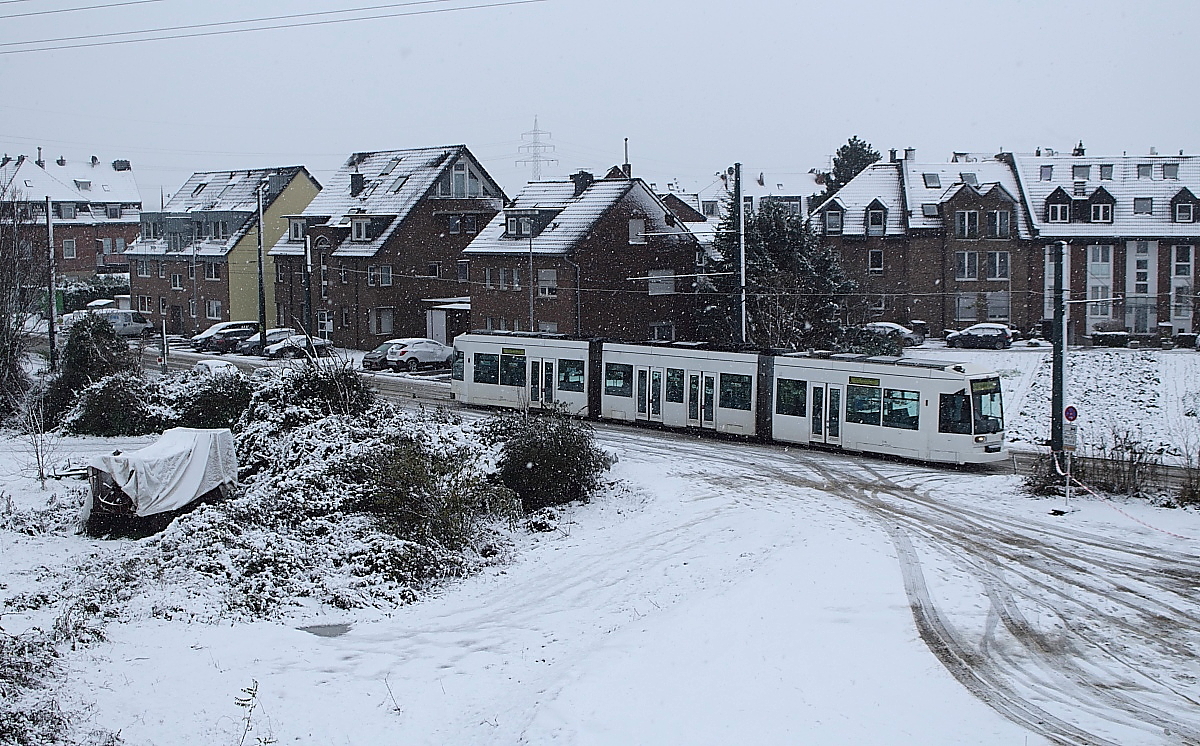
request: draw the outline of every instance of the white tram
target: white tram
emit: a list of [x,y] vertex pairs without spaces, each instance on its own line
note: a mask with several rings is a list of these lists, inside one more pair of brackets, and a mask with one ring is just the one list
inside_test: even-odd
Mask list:
[[915,358],[866,356],[849,354],[722,351],[697,343],[624,344],[599,340],[583,341],[550,334],[469,333],[456,337],[451,396],[464,404],[516,408],[564,408],[573,415],[614,421],[658,423],[672,428],[692,428],[785,442],[891,455],[926,461],[958,464],[994,462],[1006,458],[1001,389],[998,375],[981,366]]

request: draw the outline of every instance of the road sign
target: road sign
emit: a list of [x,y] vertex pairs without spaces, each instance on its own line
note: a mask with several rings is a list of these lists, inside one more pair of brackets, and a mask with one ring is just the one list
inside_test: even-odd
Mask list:
[[1067,406],[1064,411],[1064,418],[1069,422],[1073,422],[1077,419],[1078,413],[1076,407],[1072,406]]
[[1068,423],[1063,425],[1063,449],[1067,452],[1075,452],[1077,445],[1077,441],[1078,425]]

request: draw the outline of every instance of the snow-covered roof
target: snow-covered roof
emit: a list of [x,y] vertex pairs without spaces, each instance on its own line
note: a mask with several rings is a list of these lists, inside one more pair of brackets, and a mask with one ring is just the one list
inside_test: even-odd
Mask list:
[[106,205],[117,204],[136,206],[123,209],[119,218],[108,218],[105,209],[80,210],[73,222],[80,223],[137,222],[141,198],[133,173],[127,161],[102,162],[97,157],[90,160],[69,160],[62,158],[45,161],[41,167],[31,157],[19,157],[0,164],[0,184],[4,185],[6,194],[13,193],[32,201],[40,201],[49,196],[54,203],[65,203]]
[[[464,144],[421,148],[354,153],[328,181],[324,188],[301,214],[310,226],[329,225],[349,227],[352,217],[381,216],[391,218],[387,228],[368,241],[356,242],[346,241],[334,250],[334,256],[371,256],[386,243],[416,205],[431,192],[439,179],[450,177],[456,164],[462,162],[466,166],[464,177],[478,180],[478,194],[469,196],[479,199],[492,199],[502,204],[504,193]],[[274,254],[301,254],[304,243],[291,241],[286,234],[270,251]],[[352,189],[360,180],[359,191]]]
[[878,162],[867,167],[848,183],[831,199],[820,204],[816,209],[822,210],[835,204],[844,210],[842,235],[867,235],[867,207],[877,200],[887,209],[884,235],[903,235],[905,231],[900,180],[900,162]]
[[[1042,237],[1131,236],[1193,237],[1200,233],[1197,223],[1175,223],[1170,212],[1171,200],[1185,187],[1200,197],[1200,156],[1162,155],[1119,156],[1018,155],[1014,158],[1023,191],[1028,201],[1033,223]],[[1111,223],[1072,222],[1068,223],[1051,223],[1046,220],[1045,200],[1051,193],[1060,188],[1077,200],[1085,200],[1101,187],[1115,198]],[[1134,214],[1134,199],[1150,198],[1152,202],[1150,214]],[[1166,178],[1163,166],[1177,168],[1177,178]],[[1102,178],[1101,167],[1112,167],[1111,179]],[[1149,177],[1139,177],[1139,166],[1150,171]],[[1076,183],[1081,183],[1083,195],[1077,194]],[[1048,167],[1047,179],[1043,179],[1043,167]]]
[[1018,237],[1025,239],[1030,237],[1028,225],[1025,219],[1025,208],[1020,199],[1021,192],[1015,176],[1008,164],[994,157],[970,155],[970,160],[966,160],[959,154],[959,160],[945,163],[925,163],[903,160],[899,161],[903,173],[907,204],[909,228],[942,228],[942,219],[937,213],[927,214],[923,206],[945,202],[964,188],[972,188],[985,195],[999,186],[1015,202],[1013,221]]
[[[510,206],[495,216],[466,249],[464,253],[566,253],[587,234],[596,221],[631,190],[638,183],[646,193],[651,193],[639,179],[599,179],[593,182],[579,195],[575,196],[575,183],[569,179],[529,182]],[[555,211],[553,219],[531,240],[527,237],[511,237],[506,235],[506,213],[513,210]]]
[[[161,212],[168,213],[183,213],[199,211],[224,212],[257,212],[257,198],[256,193],[259,183],[274,176],[283,177],[285,185],[297,174],[307,170],[302,166],[283,167],[232,171],[198,172],[193,174],[166,204]],[[264,199],[264,207],[270,202]]]

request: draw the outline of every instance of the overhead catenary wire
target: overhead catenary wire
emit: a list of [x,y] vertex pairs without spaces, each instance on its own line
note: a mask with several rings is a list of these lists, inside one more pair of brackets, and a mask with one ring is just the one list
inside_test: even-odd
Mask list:
[[108,9],[112,8],[162,2],[165,0],[123,0],[125,1],[88,6],[32,11],[4,15],[0,15],[0,19],[7,19],[67,13],[94,10]]
[[[32,45],[53,43],[48,41],[7,42],[0,46],[15,46],[30,45],[30,49],[0,49],[0,55],[7,55],[60,50],[98,47],[181,39],[206,37],[291,28],[313,27],[345,23],[486,9],[549,2],[551,0],[505,0],[501,2],[370,15],[351,18],[339,18],[269,25],[256,27],[202,31],[191,33],[171,34],[130,39],[105,38],[107,40],[73,44],[61,44],[49,46],[32,46]],[[414,2],[398,3],[379,7],[400,7],[449,2],[453,0],[418,0]],[[161,30],[150,29],[137,32],[117,32],[100,36],[125,35],[137,33],[149,34],[160,33]],[[221,22],[214,25],[235,25],[241,23],[259,23],[263,20],[247,20],[245,21]],[[360,11],[325,11],[320,14],[359,12]],[[314,14],[298,14],[302,16],[310,16]]]

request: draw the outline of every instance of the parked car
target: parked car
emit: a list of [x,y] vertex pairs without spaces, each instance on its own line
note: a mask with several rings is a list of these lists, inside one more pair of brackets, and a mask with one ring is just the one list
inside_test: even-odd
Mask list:
[[[264,348],[264,356],[271,358],[299,358],[307,355],[310,338],[302,334],[295,334]],[[311,341],[315,355],[322,356],[332,354],[333,344],[328,340],[312,336]]]
[[[251,355],[261,355],[263,348],[260,334],[256,332],[239,343],[235,349],[238,354]],[[296,334],[296,330],[292,328],[274,328],[266,330],[266,345],[271,345]]]
[[231,321],[215,323],[193,337],[189,340],[193,348],[199,351],[204,349],[210,339],[217,333],[226,329],[237,328],[248,328],[257,331],[258,325],[256,321]]
[[922,345],[925,340],[924,335],[899,324],[891,322],[872,322],[865,324],[864,328],[868,331],[884,336],[894,334],[899,336],[901,344],[904,347]]
[[430,339],[422,338],[396,339],[386,353],[387,365],[397,371],[404,369],[415,371],[421,367],[445,367],[449,366],[454,357],[454,348]]
[[362,363],[363,370],[383,370],[389,367],[387,360],[387,354],[393,346],[406,343],[405,339],[389,339],[365,354]]
[[207,359],[196,362],[192,369],[192,372],[203,375],[240,375],[241,371],[233,363],[223,360]]
[[222,330],[211,336],[205,344],[205,350],[217,353],[225,353],[234,351],[239,344],[248,338],[257,335],[257,331],[250,328],[236,327]]
[[137,311],[102,308],[76,311],[64,315],[61,326],[64,332],[69,332],[70,327],[90,314],[103,318],[111,324],[118,335],[126,337],[149,336],[153,331],[153,326],[144,315]]
[[946,334],[946,347],[1002,349],[1008,348],[1017,337],[1017,333],[1005,325],[996,323],[979,323],[962,330]]

